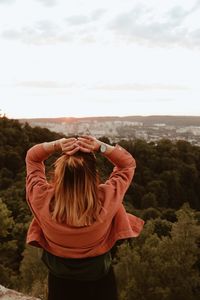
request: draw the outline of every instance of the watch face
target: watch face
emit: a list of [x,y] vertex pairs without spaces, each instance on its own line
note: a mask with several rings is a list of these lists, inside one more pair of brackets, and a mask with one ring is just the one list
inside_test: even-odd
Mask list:
[[107,148],[105,144],[101,144],[100,149],[101,153],[104,153],[105,152]]

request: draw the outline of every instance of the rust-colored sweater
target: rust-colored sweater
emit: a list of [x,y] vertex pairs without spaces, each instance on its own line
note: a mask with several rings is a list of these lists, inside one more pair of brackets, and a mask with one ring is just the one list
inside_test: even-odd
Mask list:
[[135,237],[139,235],[144,225],[144,221],[137,217],[126,212],[122,203],[124,195],[131,182],[134,172],[136,166],[134,158],[124,149],[117,144],[109,155],[104,155],[114,164],[114,168],[109,178],[104,184],[100,184],[98,188],[98,196],[102,203],[103,208],[100,213],[101,221],[95,221],[92,225],[85,227],[71,227],[65,224],[61,224],[51,219],[49,208],[50,202],[54,193],[54,188],[53,184],[48,183],[45,174],[45,168],[44,161],[50,154],[44,148],[42,144],[38,144],[29,149],[26,156],[27,174],[26,184],[27,200],[34,216],[29,228],[27,235],[27,243],[37,247],[41,247],[56,256],[72,258],[81,258],[97,256],[107,252],[112,248],[117,240]]

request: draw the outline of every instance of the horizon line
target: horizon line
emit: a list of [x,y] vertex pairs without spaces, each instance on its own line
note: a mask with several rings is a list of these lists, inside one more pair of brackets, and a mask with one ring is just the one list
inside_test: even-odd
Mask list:
[[79,119],[98,118],[120,118],[139,117],[146,118],[151,117],[178,117],[187,118],[191,117],[196,118],[200,118],[200,115],[188,115],[180,114],[182,115],[174,114],[147,114],[149,115],[143,114],[145,115],[140,114],[130,115],[131,114],[123,115],[97,115],[79,116],[54,116],[56,117],[51,116],[47,116],[43,117],[44,116],[32,117],[20,117],[16,118],[6,116],[6,113],[4,116],[10,119],[20,120],[24,120],[45,119]]

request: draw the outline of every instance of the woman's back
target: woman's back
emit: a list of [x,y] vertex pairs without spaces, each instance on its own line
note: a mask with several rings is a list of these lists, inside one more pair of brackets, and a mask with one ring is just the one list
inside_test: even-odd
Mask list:
[[[114,298],[105,298],[106,294],[102,294],[101,284],[106,285],[110,281],[115,281],[112,269],[109,264],[110,251],[118,240],[139,236],[142,229],[144,222],[135,216],[127,214],[122,203],[124,195],[132,180],[135,168],[135,160],[127,151],[118,145],[114,147],[104,144],[92,137],[83,137],[78,140],[74,138],[64,139],[55,142],[36,145],[29,150],[26,157],[27,171],[27,182],[26,186],[27,200],[34,216],[27,235],[27,242],[32,245],[44,248],[43,259],[49,269],[49,299],[66,299],[59,296],[59,287],[67,291],[65,286],[71,287],[76,283],[86,288],[86,293],[96,293],[96,297],[90,299],[97,299],[97,294],[103,296],[98,299],[116,299],[116,285],[111,293]],[[105,183],[99,184],[96,169],[94,152],[99,149],[99,144],[103,145],[102,153],[114,166],[112,173]],[[57,150],[62,150],[63,154],[55,164],[55,176],[52,184],[47,181],[45,174],[44,160]],[[89,280],[87,273],[91,279],[92,274],[104,274],[102,278]],[[107,274],[91,272],[98,268],[104,271],[108,270]],[[64,269],[65,278],[61,277]],[[92,282],[90,286],[86,287],[89,282]],[[84,274],[80,280],[80,273]],[[77,298],[80,293],[77,291]]]

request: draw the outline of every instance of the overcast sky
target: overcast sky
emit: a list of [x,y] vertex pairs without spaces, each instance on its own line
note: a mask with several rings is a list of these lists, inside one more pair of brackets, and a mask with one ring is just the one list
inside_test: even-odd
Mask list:
[[175,0],[171,1],[155,0],[29,0],[0,0],[0,106],[1,112],[12,118],[33,117],[43,117],[115,115],[150,115],[154,114],[171,115],[200,115],[200,0]]

